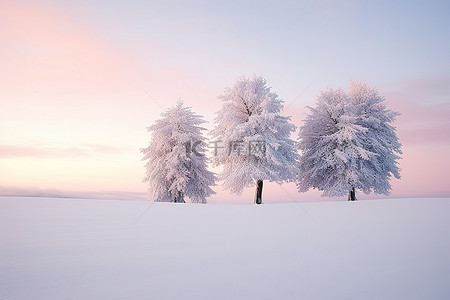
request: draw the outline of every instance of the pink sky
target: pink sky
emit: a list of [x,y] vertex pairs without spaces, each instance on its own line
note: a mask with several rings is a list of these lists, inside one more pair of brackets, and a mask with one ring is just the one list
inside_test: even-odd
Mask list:
[[[109,8],[107,13],[85,1],[77,5],[47,1],[7,1],[0,4],[0,158],[0,194],[35,194],[44,193],[101,196],[104,191],[126,193],[145,193],[147,187],[141,182],[144,172],[139,149],[148,145],[150,137],[145,129],[168,107],[174,105],[179,98],[210,122],[206,127],[211,128],[215,112],[220,104],[216,97],[241,75],[261,74],[286,103],[286,112],[298,127],[304,117],[306,105],[313,105],[319,91],[328,87],[348,87],[351,80],[366,80],[386,97],[391,107],[403,113],[396,123],[404,154],[401,162],[402,180],[393,180],[392,197],[450,196],[447,173],[450,168],[450,97],[450,75],[445,67],[447,57],[443,57],[442,70],[436,65],[423,68],[421,62],[426,58],[417,57],[417,72],[401,71],[399,67],[366,69],[371,60],[363,55],[351,57],[356,61],[347,68],[340,68],[340,63],[352,61],[345,56],[310,50],[305,59],[293,60],[289,53],[278,52],[263,41],[264,32],[246,35],[227,23],[227,19],[214,9],[206,10],[199,16],[193,11],[178,15],[175,11],[171,19],[158,19],[155,11],[167,12],[162,2],[149,10],[149,16],[139,13],[140,7],[122,13],[121,7]],[[306,201],[320,199],[317,191],[299,194],[292,183],[284,185],[267,184],[264,191],[266,202]],[[216,195],[209,202],[252,202],[253,188],[247,189],[241,197],[223,192],[219,182]],[[324,40],[333,28],[331,22],[324,36],[311,37],[305,34],[304,39],[323,50]],[[347,13],[328,7],[323,13],[333,22],[341,16],[348,17]],[[385,49],[389,65],[401,61],[394,50]],[[369,40],[361,44],[355,40],[355,47],[362,51],[374,42]],[[347,21],[338,30],[352,30],[351,22]],[[146,30],[133,23],[141,18]],[[321,7],[313,6],[314,13],[321,14]],[[285,37],[277,33],[273,35],[280,40]],[[127,12],[136,18],[125,18]],[[124,18],[119,23],[115,14]],[[207,28],[214,28],[219,33],[211,32]]]

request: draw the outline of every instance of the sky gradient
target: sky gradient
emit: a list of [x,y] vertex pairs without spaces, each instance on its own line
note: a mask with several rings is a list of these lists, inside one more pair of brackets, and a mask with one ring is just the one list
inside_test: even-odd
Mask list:
[[[364,80],[388,100],[389,106],[402,114],[395,123],[404,153],[400,162],[402,180],[393,180],[392,197],[450,196],[448,173],[450,166],[450,37],[448,33],[450,6],[446,1],[410,2],[374,1],[226,1],[219,3],[208,1],[37,1],[0,1],[0,195],[16,195],[47,194],[91,197],[142,198],[148,187],[141,182],[145,172],[139,149],[148,146],[150,137],[145,128],[153,123],[165,109],[176,104],[178,98],[211,123],[205,126],[212,129],[215,111],[221,106],[217,97],[240,76],[262,75],[285,103],[285,112],[298,127],[306,114],[305,106],[314,104],[318,93],[327,87],[348,89],[351,80]],[[292,183],[284,185],[266,184],[263,196],[266,202],[310,201],[320,199],[320,193],[316,191],[299,194]],[[252,202],[254,190],[249,187],[241,197],[223,191],[220,182],[210,202]]]

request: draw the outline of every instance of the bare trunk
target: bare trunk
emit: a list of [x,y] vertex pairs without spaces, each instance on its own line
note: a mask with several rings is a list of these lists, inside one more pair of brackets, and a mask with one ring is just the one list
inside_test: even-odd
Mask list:
[[182,192],[180,190],[178,193],[178,196],[174,198],[174,202],[177,203],[185,203],[184,196]]
[[356,198],[355,188],[354,187],[349,191],[348,200],[349,201],[354,201],[358,200]]
[[258,204],[262,204],[262,196],[263,184],[263,180],[257,180],[257,184],[255,198],[255,203]]

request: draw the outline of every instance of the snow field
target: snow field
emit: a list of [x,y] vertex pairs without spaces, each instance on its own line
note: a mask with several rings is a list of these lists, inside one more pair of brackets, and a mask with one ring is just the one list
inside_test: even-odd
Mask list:
[[257,205],[212,205],[73,199],[29,198],[0,197],[0,299],[450,299],[450,235],[450,199],[397,199],[349,202],[331,202]]

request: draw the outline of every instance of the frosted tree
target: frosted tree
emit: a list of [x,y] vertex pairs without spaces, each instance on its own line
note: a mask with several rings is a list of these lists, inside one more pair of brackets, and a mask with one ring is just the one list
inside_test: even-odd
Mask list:
[[160,116],[162,117],[147,129],[152,133],[152,139],[148,147],[141,149],[146,168],[146,175],[142,181],[149,183],[149,191],[152,198],[157,202],[170,202],[185,203],[185,195],[193,202],[207,203],[205,198],[215,193],[211,188],[215,180],[215,175],[207,169],[205,152],[206,144],[202,133],[204,129],[198,125],[205,123],[202,117],[193,113],[190,108],[184,107],[180,100],[177,105],[169,109]]
[[399,113],[387,108],[384,97],[380,96],[376,89],[372,89],[364,82],[352,82],[350,88],[349,97],[354,111],[357,116],[357,124],[366,129],[358,134],[363,144],[364,149],[378,155],[372,156],[367,160],[362,160],[360,167],[365,176],[361,178],[359,188],[368,194],[373,190],[377,194],[389,195],[391,189],[390,180],[392,176],[400,180],[400,170],[398,166],[398,159],[400,159],[401,150],[401,146],[396,135],[396,129],[392,125]]
[[299,147],[301,151],[297,184],[299,191],[304,192],[310,188],[314,188],[324,191],[323,196],[339,196],[349,193],[349,198],[354,198],[354,190],[358,184],[358,180],[362,175],[358,167],[359,159],[367,159],[374,154],[363,149],[358,133],[363,132],[364,128],[356,124],[356,119],[347,96],[342,89],[334,90],[328,89],[319,95],[315,108],[309,107],[310,112],[299,132]]
[[297,178],[297,188],[302,192],[315,188],[322,191],[324,196],[342,196],[348,193],[348,200],[356,200],[355,189],[359,189],[366,193],[370,193],[373,189],[375,193],[388,194],[390,189],[389,180],[391,173],[399,179],[399,171],[396,165],[397,155],[400,145],[395,134],[395,129],[389,124],[395,119],[396,113],[386,109],[383,98],[379,97],[375,90],[370,90],[365,84],[357,83],[352,86],[348,97],[342,89],[324,91],[319,95],[315,108],[309,107],[310,112],[299,131],[299,146],[301,153]]
[[290,118],[282,115],[283,101],[278,98],[277,94],[272,92],[262,77],[255,76],[251,78],[241,77],[232,88],[227,88],[219,98],[222,102],[222,107],[217,113],[215,121],[215,127],[211,133],[216,140],[217,146],[214,159],[215,165],[223,165],[223,170],[219,175],[219,179],[222,180],[225,188],[236,194],[241,194],[245,187],[256,186],[255,203],[262,204],[263,180],[276,182],[280,184],[285,181],[295,180],[296,168],[298,156],[296,150],[296,142],[290,139],[290,134],[295,130],[295,126],[290,123]]

